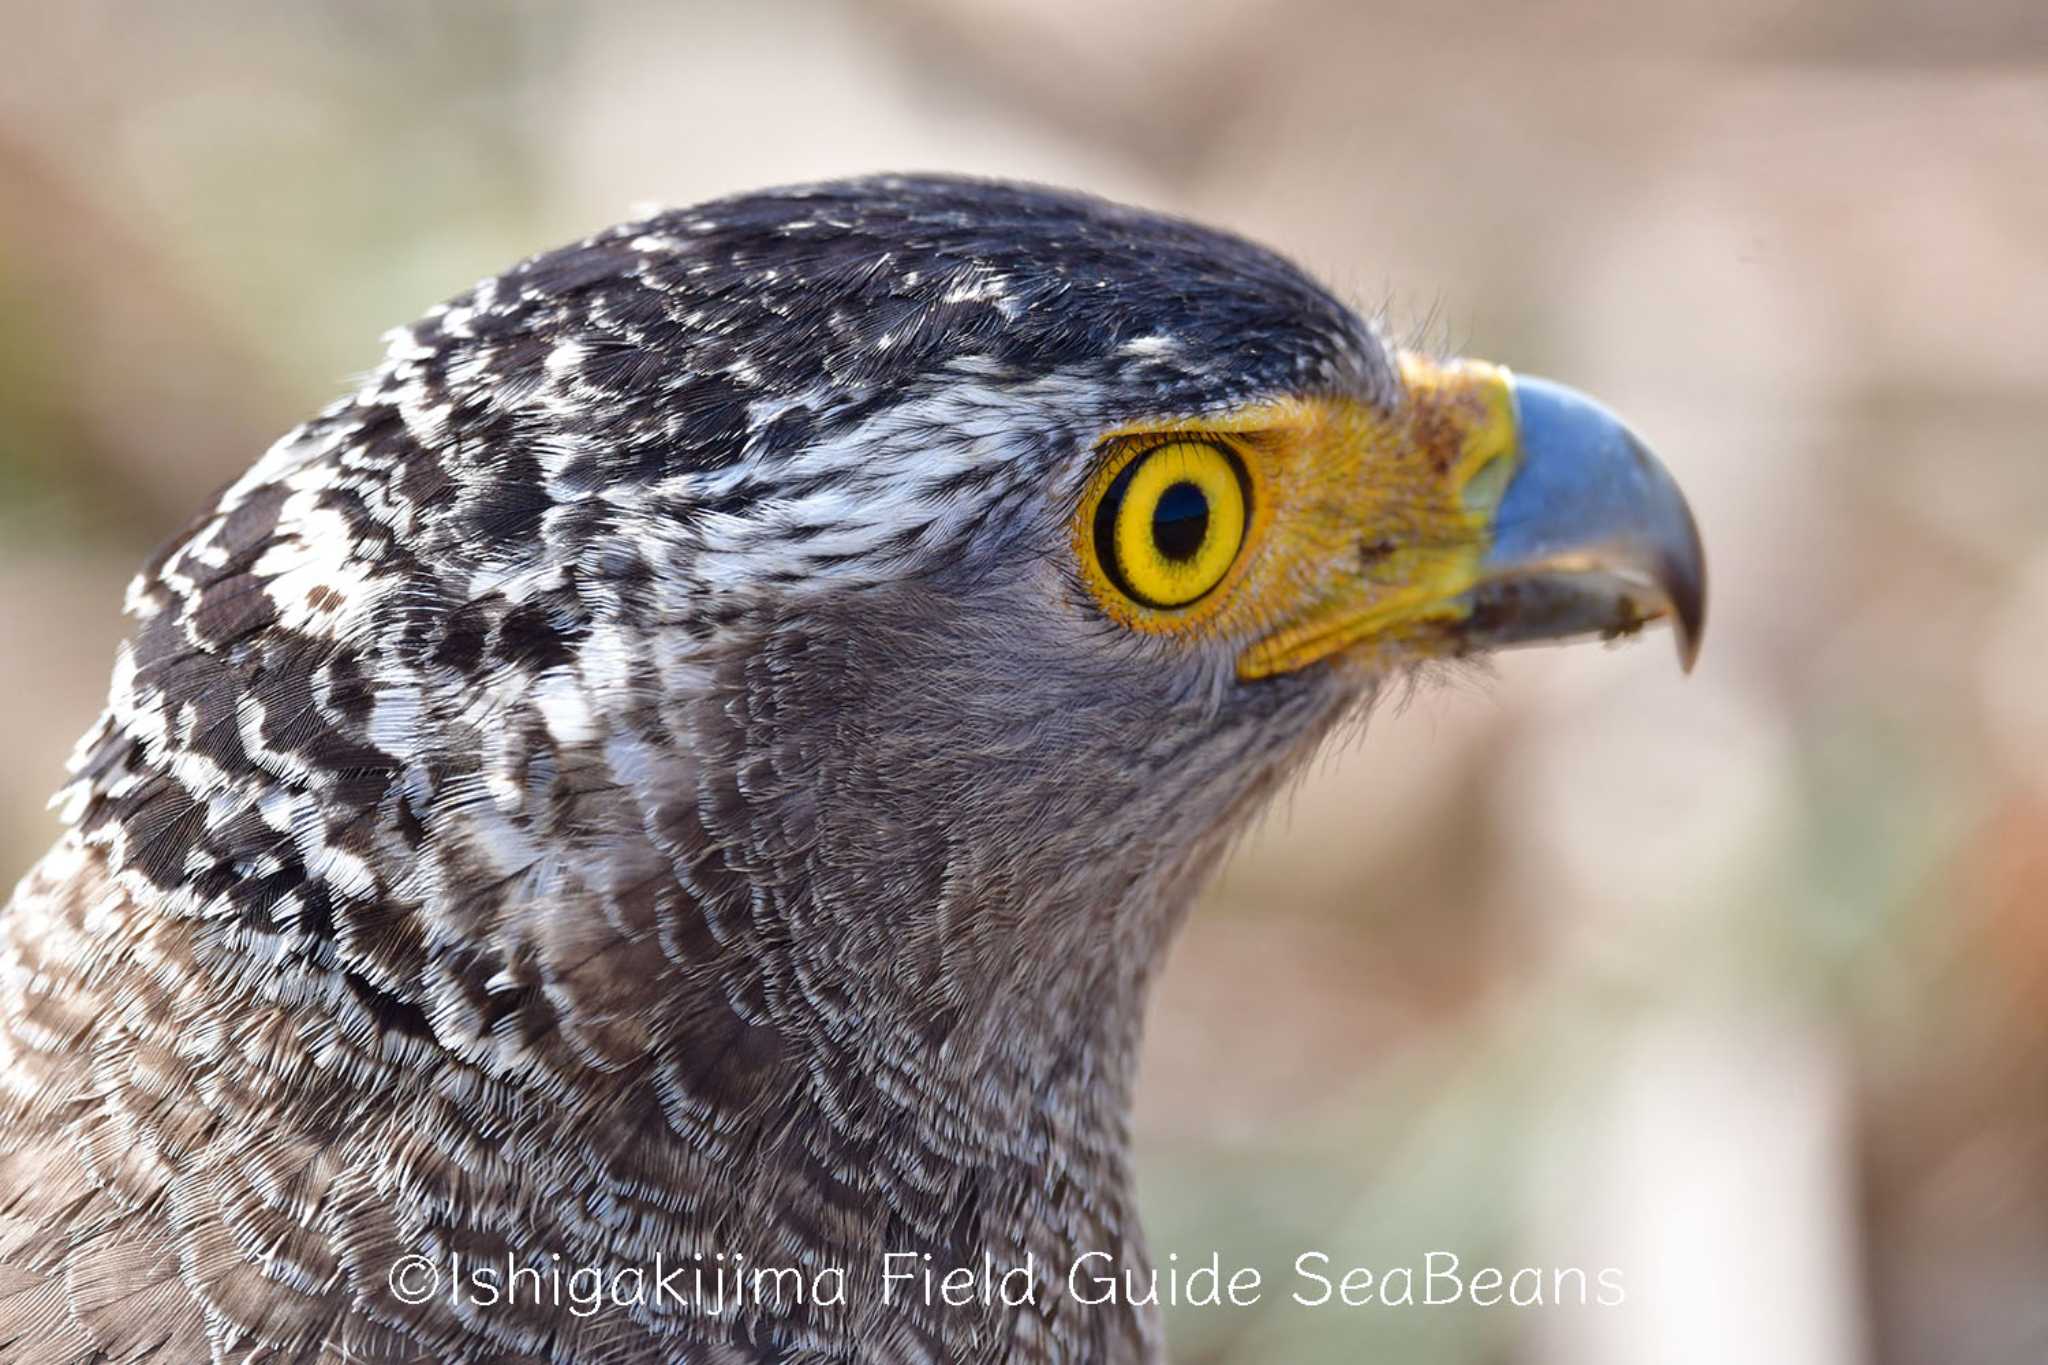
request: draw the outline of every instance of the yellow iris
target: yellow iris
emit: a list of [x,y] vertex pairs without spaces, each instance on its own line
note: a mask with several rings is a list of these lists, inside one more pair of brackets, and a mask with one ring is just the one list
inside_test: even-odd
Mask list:
[[1095,514],[1096,548],[1111,581],[1144,606],[1168,609],[1186,606],[1205,596],[1225,578],[1244,543],[1248,517],[1247,480],[1236,456],[1214,442],[1181,439],[1143,450],[1122,467],[1103,495]]

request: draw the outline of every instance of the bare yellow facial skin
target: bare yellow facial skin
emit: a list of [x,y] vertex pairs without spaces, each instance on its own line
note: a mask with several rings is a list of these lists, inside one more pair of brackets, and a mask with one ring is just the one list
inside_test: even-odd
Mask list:
[[[1200,419],[1109,433],[1101,467],[1085,492],[1074,522],[1074,549],[1086,583],[1108,614],[1135,630],[1243,641],[1236,672],[1247,680],[1288,673],[1346,651],[1369,662],[1397,654],[1410,659],[1444,651],[1451,626],[1470,612],[1462,597],[1478,583],[1496,511],[1518,463],[1514,399],[1507,371],[1484,362],[1401,356],[1406,398],[1392,414],[1342,399],[1294,399]],[[1242,546],[1213,589],[1197,600],[1171,610],[1144,605],[1123,593],[1103,566],[1096,542],[1096,510],[1132,447],[1197,436],[1229,446],[1247,473],[1250,499]]]

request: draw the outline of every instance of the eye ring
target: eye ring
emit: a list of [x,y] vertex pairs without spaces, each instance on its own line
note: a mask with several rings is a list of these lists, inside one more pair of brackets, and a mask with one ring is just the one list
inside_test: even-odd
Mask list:
[[1187,608],[1207,596],[1226,578],[1242,550],[1251,517],[1251,482],[1237,453],[1216,441],[1177,437],[1137,452],[1119,467],[1093,510],[1093,548],[1102,572],[1117,591],[1142,607],[1165,611]]

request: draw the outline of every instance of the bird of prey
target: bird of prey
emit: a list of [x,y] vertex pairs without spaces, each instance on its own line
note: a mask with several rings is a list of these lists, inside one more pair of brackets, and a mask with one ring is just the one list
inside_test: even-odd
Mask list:
[[[643,218],[523,262],[399,330],[361,387],[281,439],[139,573],[104,715],[77,746],[58,839],[0,915],[0,1359],[15,1365],[230,1362],[384,1365],[878,1365],[1159,1360],[1157,1312],[1072,1293],[1069,1267],[1143,1269],[1127,1119],[1143,1004],[1166,944],[1233,835],[1338,724],[1415,670],[1513,643],[1623,633],[1668,617],[1688,659],[1703,621],[1702,548],[1674,482],[1615,417],[1570,390],[1486,364],[1404,351],[1278,255],[1223,232],[1061,191],[945,177],[884,177],[751,194]],[[962,1304],[936,1278],[958,1268],[978,1285]]]

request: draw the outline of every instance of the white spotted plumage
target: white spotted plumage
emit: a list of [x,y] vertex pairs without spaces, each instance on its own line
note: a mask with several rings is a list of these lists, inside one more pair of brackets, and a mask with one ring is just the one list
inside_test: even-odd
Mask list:
[[[1126,1107],[1146,981],[1193,887],[1244,818],[1358,696],[1316,678],[1239,690],[1227,663],[1116,636],[1059,562],[1098,432],[1305,391],[1388,401],[1394,372],[1370,329],[1282,260],[1235,238],[1068,194],[972,181],[885,178],[778,191],[646,218],[525,262],[390,335],[385,360],[356,391],[280,441],[138,576],[105,714],[77,750],[60,839],[0,915],[0,1357],[24,1365],[180,1361],[863,1365],[1156,1360],[1161,1336],[1151,1314],[892,1305],[878,1293],[881,1251],[1061,1260],[1095,1246],[1141,1257],[1129,1186]],[[612,1267],[720,1257],[848,1268],[851,1305],[581,1315],[394,1298],[388,1268],[419,1250]]]

